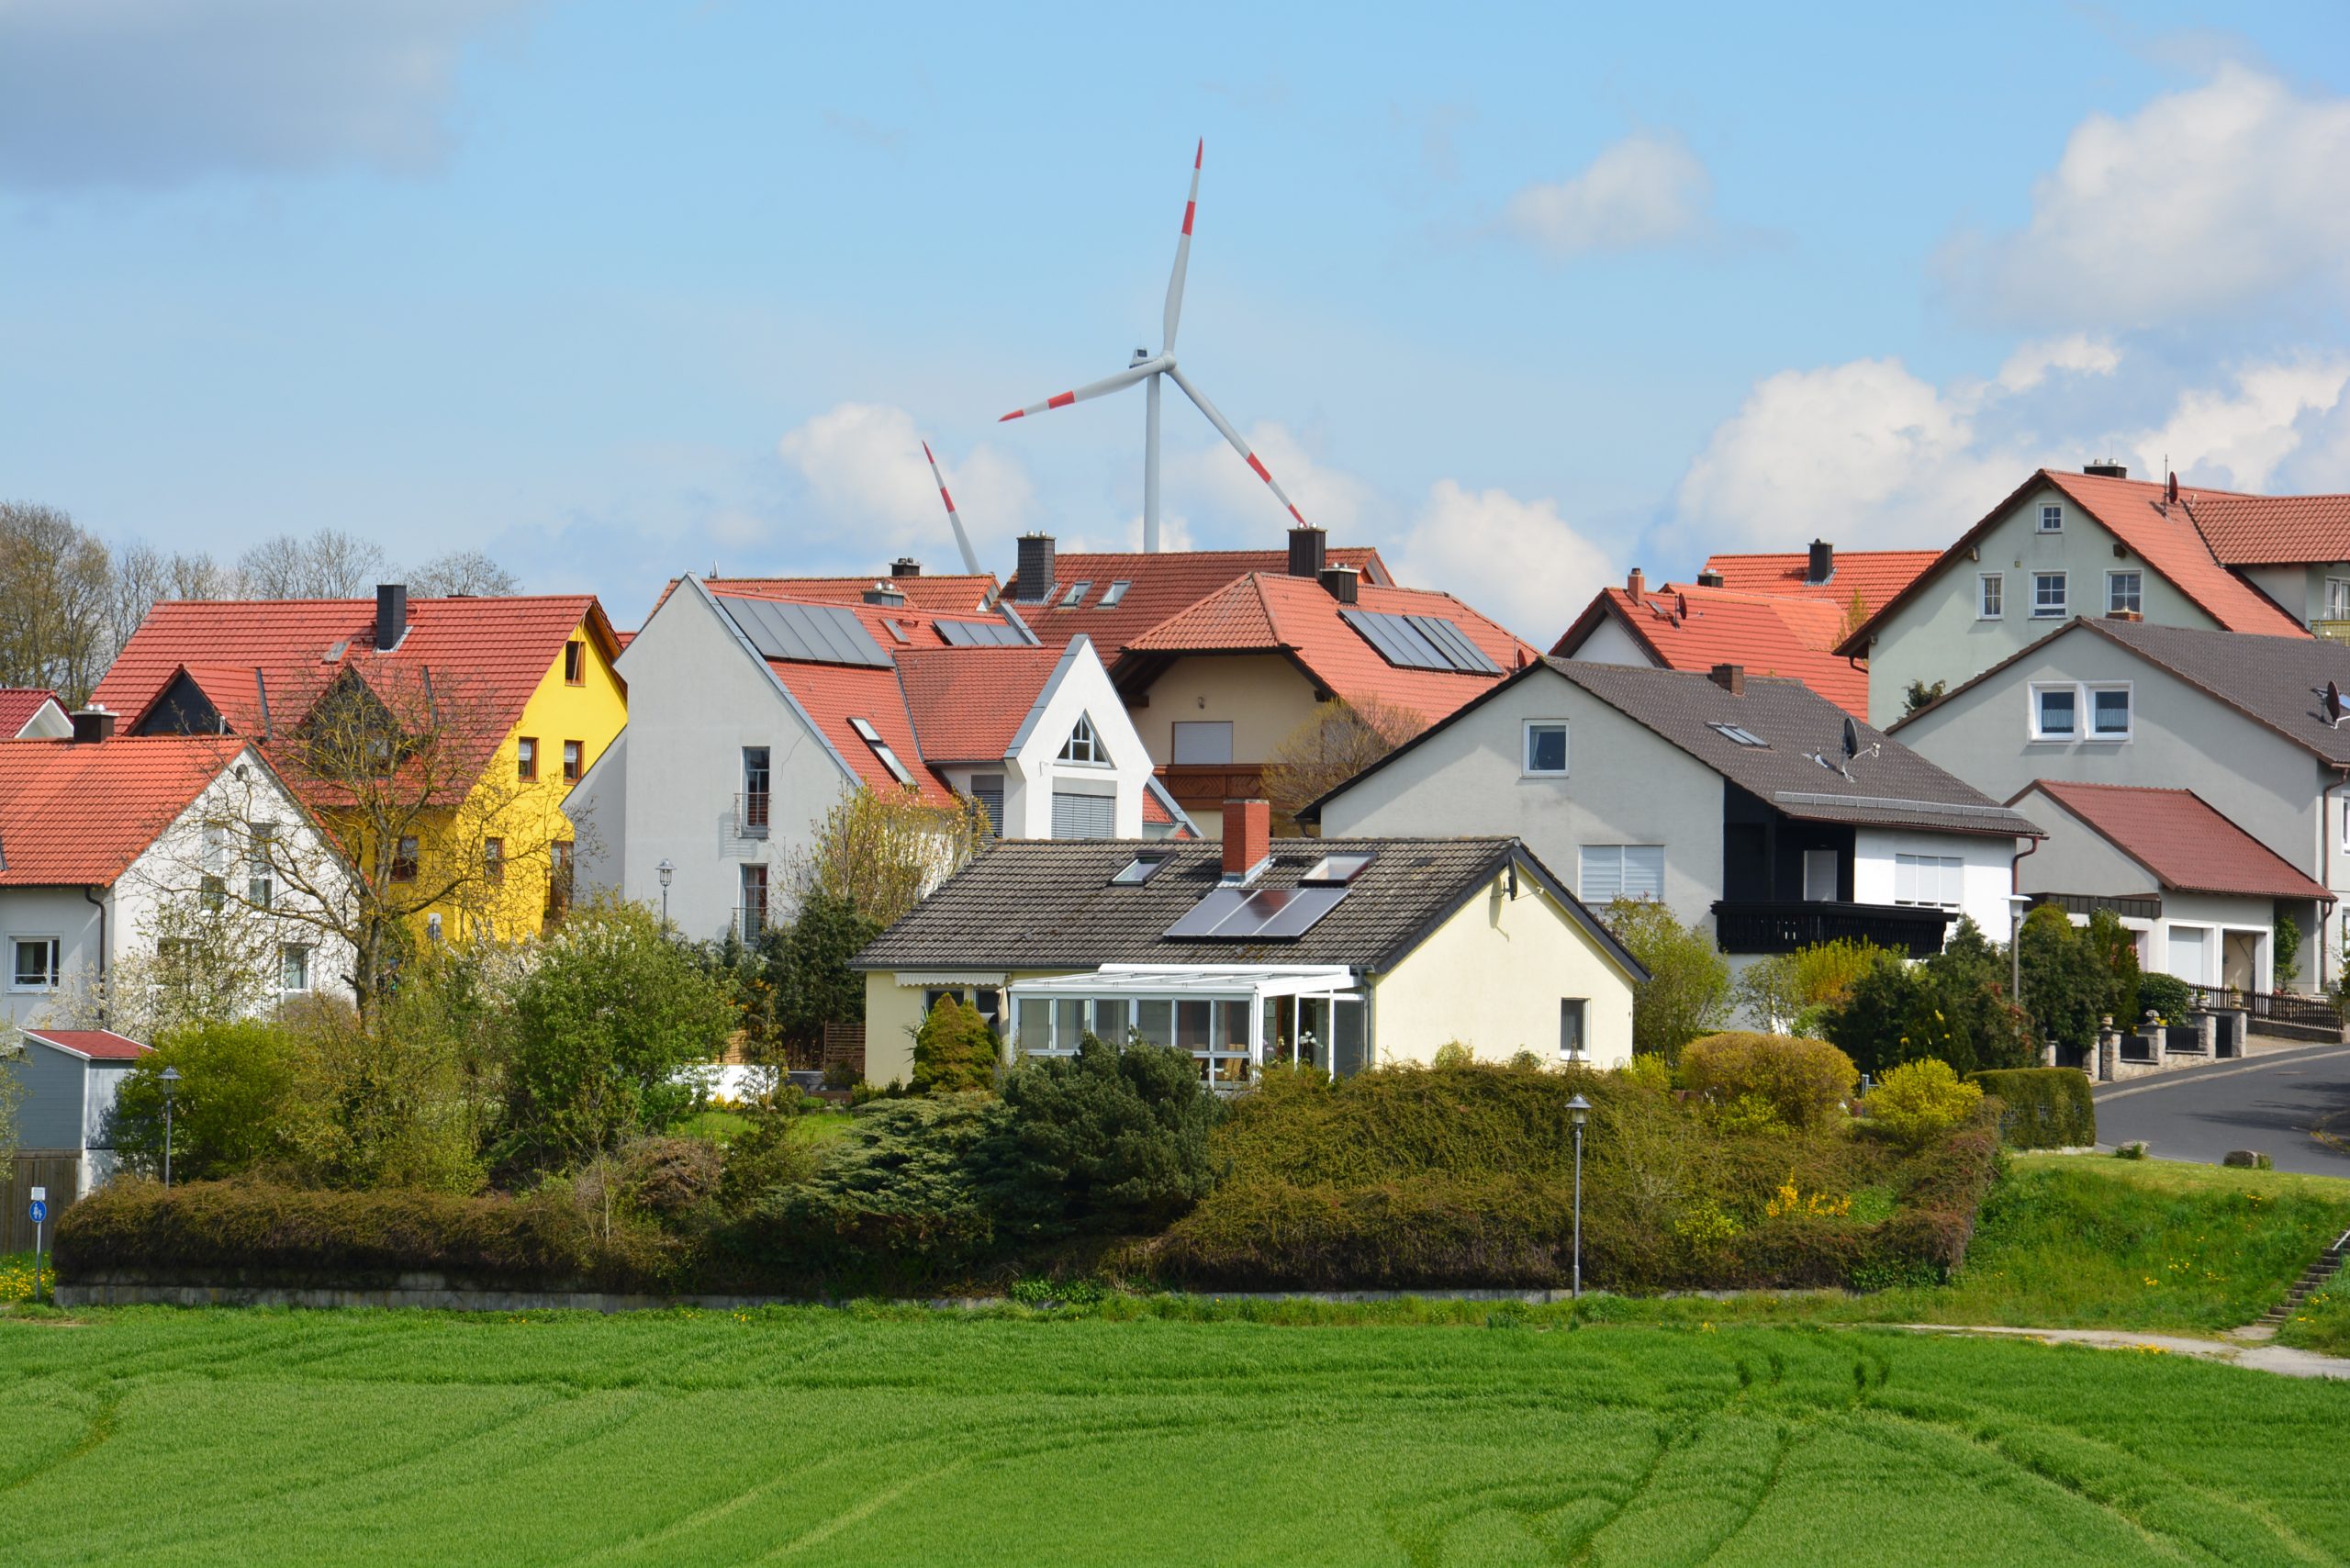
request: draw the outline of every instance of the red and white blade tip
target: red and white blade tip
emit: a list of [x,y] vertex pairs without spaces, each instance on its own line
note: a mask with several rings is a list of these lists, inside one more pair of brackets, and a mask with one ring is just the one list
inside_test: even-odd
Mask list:
[[1203,137],[1199,141],[1195,152],[1195,172],[1202,167],[1203,161]]

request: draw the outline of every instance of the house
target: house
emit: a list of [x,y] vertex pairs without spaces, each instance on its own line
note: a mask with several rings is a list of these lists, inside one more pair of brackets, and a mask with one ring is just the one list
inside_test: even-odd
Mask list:
[[1794,678],[1856,717],[1866,718],[1867,668],[1833,652],[1846,627],[1846,613],[1827,599],[1768,595],[1708,586],[1665,584],[1652,591],[1637,567],[1622,588],[1604,588],[1551,649],[1553,657],[1704,673],[1721,664],[1738,664],[1751,674]]
[[[423,915],[454,935],[478,930],[507,939],[537,931],[569,895],[578,827],[561,812],[562,797],[598,760],[626,722],[627,690],[615,667],[621,645],[593,595],[408,599],[403,585],[384,584],[373,600],[167,601],[155,605],[97,688],[93,700],[121,714],[130,734],[200,734],[241,736],[278,758],[280,770],[341,833],[352,857],[392,879],[459,889]],[[431,758],[407,762],[386,793],[402,811],[375,812],[352,802],[346,780],[308,769],[297,740],[337,726],[345,712],[399,734],[375,744]],[[366,819],[397,815],[390,829]]]
[[2350,693],[2350,646],[2300,633],[2271,636],[2084,616],[2065,622],[1892,728],[1899,741],[2002,799],[2014,799],[2039,780],[2188,790],[2315,885],[2318,891],[2280,898],[2279,907],[2306,935],[2297,982],[2322,989],[2333,979],[2343,935],[2340,896],[2350,885],[2349,729],[2334,727],[2322,696],[2328,684]]
[[1531,647],[1451,595],[1396,587],[1374,551],[1327,551],[1322,529],[1291,529],[1287,554],[1237,552],[1058,557],[1049,536],[1028,534],[1006,599],[1047,645],[1100,628],[1103,659],[1167,790],[1213,834],[1224,801],[1260,794],[1263,769],[1283,741],[1329,700],[1381,702],[1436,722],[1536,655]]
[[61,1023],[105,1009],[110,993],[179,960],[234,968],[218,983],[256,1002],[335,987],[350,967],[349,949],[316,918],[349,882],[338,851],[250,741],[196,735],[117,735],[111,713],[75,713],[73,739],[0,742],[0,947],[6,963],[0,1015],[22,1024]]
[[1206,1081],[1222,1090],[1246,1086],[1268,1061],[1297,1061],[1341,1077],[1375,1064],[1426,1060],[1456,1039],[1490,1061],[1529,1049],[1543,1058],[1618,1066],[1630,1055],[1632,987],[1648,977],[1633,958],[1526,846],[1505,836],[1272,839],[1266,801],[1230,801],[1217,843],[1003,842],[988,848],[853,960],[867,974],[866,1076],[878,1084],[910,1077],[913,1032],[940,996],[954,993],[999,1023],[1010,1054],[1070,1055],[1087,1032],[1115,1042],[1139,1037],[1190,1049]]
[[107,1030],[42,1029],[22,1031],[20,1053],[0,1068],[16,1073],[25,1095],[18,1109],[17,1147],[24,1155],[70,1157],[77,1161],[76,1189],[70,1198],[51,1202],[58,1208],[86,1194],[111,1178],[118,1168],[113,1139],[112,1114],[123,1081],[151,1047]]
[[2134,616],[2154,624],[2284,637],[2305,636],[2322,610],[2339,609],[2350,618],[2350,498],[2255,498],[2132,480],[2119,465],[2093,465],[2079,474],[2042,468],[2031,476],[1848,636],[1837,651],[1870,661],[1870,719],[1884,726],[1903,715],[1912,684],[1958,686],[2042,638],[2051,627],[2080,613]]
[[[805,602],[856,604],[865,602],[867,594],[897,595],[917,610],[958,615],[990,614],[1002,589],[994,574],[926,576],[919,560],[901,556],[892,563],[886,577],[733,577],[712,575],[700,579],[707,589],[722,596],[751,598],[761,597]],[[654,610],[676,590],[681,579],[671,580]]]
[[2275,991],[2273,936],[2277,914],[2334,903],[2334,896],[2189,790],[2040,779],[2009,803],[2030,813],[2049,834],[2034,853],[2018,862],[2019,891],[2060,904],[2080,918],[2102,908],[2137,934],[2141,967],[2201,986],[2223,986],[2252,993]]
[[1830,542],[1815,539],[1806,552],[1750,554],[1718,554],[1709,557],[1697,576],[1697,585],[1780,599],[1794,598],[1834,604],[1841,612],[1858,605],[1863,618],[1873,615],[1936,561],[1939,553],[1932,550],[1838,551]]
[[1307,808],[1327,834],[1348,837],[1404,832],[1507,835],[1573,880],[1574,893],[1594,908],[1618,898],[1662,899],[1681,920],[1707,928],[1734,966],[1831,938],[1863,938],[1918,956],[1937,951],[1961,914],[1997,936],[2009,929],[2011,857],[2039,832],[2029,820],[1793,680],[1755,677],[1733,665],[1705,674],[1550,658],[1526,668]]
[[0,688],[0,739],[64,739],[72,734],[72,722],[52,690],[38,689]]
[[569,806],[599,826],[595,844],[580,857],[583,879],[640,902],[662,901],[683,929],[700,937],[734,928],[753,935],[781,910],[790,864],[842,795],[861,786],[904,790],[944,809],[974,799],[1003,837],[1144,837],[1190,831],[1187,818],[1154,782],[1150,760],[1089,640],[1080,635],[1058,648],[1040,644],[1016,616],[995,610],[924,610],[890,580],[867,586],[854,601],[787,599],[768,585],[721,592],[689,576],[666,595],[621,657],[635,709],[626,732],[579,783]]

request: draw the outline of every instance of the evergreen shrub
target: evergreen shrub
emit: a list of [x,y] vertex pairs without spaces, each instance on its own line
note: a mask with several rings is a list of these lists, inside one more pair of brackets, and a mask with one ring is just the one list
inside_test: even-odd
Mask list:
[[1684,1087],[1716,1096],[1725,1105],[1749,1094],[1767,1102],[1781,1121],[1795,1128],[1822,1128],[1834,1124],[1857,1083],[1858,1070],[1850,1058],[1828,1041],[1747,1032],[1725,1032],[1695,1039],[1684,1047],[1679,1071]]
[[2089,1081],[2084,1073],[2071,1068],[2039,1068],[1977,1072],[1968,1080],[1999,1103],[1998,1124],[2002,1143],[2015,1148],[2086,1148],[2096,1143],[2096,1116]]

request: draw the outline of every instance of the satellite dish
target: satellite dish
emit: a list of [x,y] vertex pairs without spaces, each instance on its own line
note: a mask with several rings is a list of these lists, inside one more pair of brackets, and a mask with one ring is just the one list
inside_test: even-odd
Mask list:
[[2325,716],[2330,727],[2339,727],[2344,714],[2343,700],[2336,682],[2329,680],[2322,694]]
[[1858,731],[1853,720],[1849,715],[1842,721],[1841,738],[1843,758],[1848,762],[1859,755],[1860,747]]

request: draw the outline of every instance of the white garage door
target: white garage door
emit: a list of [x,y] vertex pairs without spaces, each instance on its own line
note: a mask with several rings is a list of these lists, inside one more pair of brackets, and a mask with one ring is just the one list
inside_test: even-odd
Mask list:
[[2208,930],[2200,927],[2174,926],[2169,929],[2167,944],[2167,968],[2174,977],[2195,985],[2210,984],[2208,965],[2210,946]]

